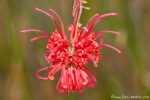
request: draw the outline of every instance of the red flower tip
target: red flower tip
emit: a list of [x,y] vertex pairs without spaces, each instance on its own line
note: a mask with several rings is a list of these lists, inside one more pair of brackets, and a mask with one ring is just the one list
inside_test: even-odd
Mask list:
[[37,40],[36,39],[34,38],[29,41],[33,42]]
[[40,11],[38,10],[40,9],[35,7],[34,10],[36,11]]
[[24,31],[20,31],[21,34],[24,34]]
[[49,12],[53,12],[53,10],[51,9],[49,9]]
[[116,35],[120,35],[120,32],[116,32]]
[[120,51],[118,51],[118,54],[122,54],[122,52]]
[[54,76],[48,76],[48,79],[53,80],[54,80]]
[[112,17],[113,16],[117,16],[119,14],[115,13],[110,13]]

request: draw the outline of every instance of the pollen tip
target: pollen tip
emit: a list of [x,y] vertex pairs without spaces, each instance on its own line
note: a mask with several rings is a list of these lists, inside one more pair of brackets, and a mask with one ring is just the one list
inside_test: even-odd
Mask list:
[[47,77],[51,80],[54,80],[54,76],[49,76]]
[[98,67],[98,65],[96,64],[94,64],[94,67]]
[[21,34],[24,34],[24,31],[20,31]]
[[35,7],[34,10],[36,11],[40,10],[39,9]]
[[29,40],[32,42],[33,42],[36,40],[34,39]]
[[120,51],[118,51],[118,54],[122,54],[122,52]]
[[116,16],[118,14],[116,13],[112,13],[113,16]]
[[52,12],[52,9],[49,9],[49,12]]
[[86,85],[87,85],[87,82],[84,82],[81,84]]
[[89,31],[88,30],[87,26],[86,28],[85,26],[85,32]]
[[117,35],[120,35],[120,32],[116,32]]
[[66,89],[67,87],[67,85],[65,85],[62,87]]

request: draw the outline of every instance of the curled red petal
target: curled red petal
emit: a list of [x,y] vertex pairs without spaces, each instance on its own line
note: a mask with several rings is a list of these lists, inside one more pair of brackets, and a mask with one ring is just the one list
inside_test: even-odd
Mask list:
[[50,72],[49,72],[47,77],[51,80],[55,79],[54,78],[54,74],[60,70],[61,70],[63,66],[60,64],[59,64],[54,67],[53,68]]
[[63,72],[61,72],[61,75],[58,81],[56,88],[57,93],[61,94],[64,93],[64,89],[61,88],[61,81]]
[[39,72],[41,72],[48,69],[52,68],[54,66],[50,66],[48,67],[47,67],[40,69],[36,71],[36,77],[42,80],[49,80],[48,77],[45,77],[39,76]]

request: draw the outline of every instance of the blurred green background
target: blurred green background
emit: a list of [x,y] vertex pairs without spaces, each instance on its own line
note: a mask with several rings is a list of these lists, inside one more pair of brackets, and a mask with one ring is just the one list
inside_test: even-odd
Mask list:
[[[0,100],[84,100],[121,100],[111,98],[111,95],[122,96],[120,95],[133,96],[149,96],[149,99],[144,100],[150,100],[150,44],[150,0],[86,0],[89,2],[85,6],[89,6],[92,9],[88,10],[84,10],[81,18],[81,22],[84,26],[90,17],[96,13],[105,14],[105,13],[114,12],[118,13],[118,16],[114,17],[108,17],[98,23],[94,29],[95,32],[108,29],[117,31],[121,32],[121,36],[117,36],[110,34],[104,34],[104,42],[114,46],[121,50],[123,53],[122,55],[118,55],[115,51],[105,47],[104,46],[100,52],[102,55],[102,59],[99,63],[99,68],[94,68],[92,62],[88,66],[94,70],[97,75],[98,85],[94,89],[89,88],[82,94],[74,93],[70,93],[70,95],[62,94],[57,94],[55,89],[60,73],[60,72],[56,75],[54,81],[44,81],[40,80],[35,77],[35,73],[38,69],[49,66],[45,60],[43,55],[46,50],[47,39],[42,39],[32,43],[30,41],[31,38],[40,35],[39,33],[27,33],[23,35],[20,34],[20,31],[26,29],[39,29],[44,31],[50,34],[55,30],[55,27],[52,20],[42,13],[38,13],[34,11],[34,7],[38,7],[46,11],[50,8],[56,11],[62,18],[65,25],[65,29],[68,34],[67,26],[73,22],[72,14],[72,10],[73,0],[0,0]],[[47,72],[43,73],[44,76]],[[123,100],[129,100],[128,98]],[[133,99],[136,100],[141,100],[139,99]]]

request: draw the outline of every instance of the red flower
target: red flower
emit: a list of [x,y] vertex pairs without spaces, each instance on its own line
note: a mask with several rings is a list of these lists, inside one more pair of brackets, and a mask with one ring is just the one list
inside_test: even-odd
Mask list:
[[[37,78],[44,80],[53,80],[54,78],[54,74],[61,70],[61,75],[57,84],[56,89],[58,93],[62,93],[65,92],[69,95],[70,91],[75,91],[81,93],[85,91],[87,85],[89,87],[95,87],[97,83],[95,74],[92,70],[87,67],[86,68],[87,63],[91,60],[93,61],[95,67],[99,66],[97,64],[101,58],[101,56],[99,52],[102,46],[105,46],[111,48],[115,50],[121,55],[121,51],[112,46],[103,43],[103,39],[102,34],[105,33],[110,33],[114,34],[119,35],[119,32],[118,32],[107,30],[99,32],[96,34],[92,31],[94,27],[99,21],[108,16],[115,16],[118,14],[114,13],[110,13],[102,15],[96,14],[92,17],[90,19],[87,23],[85,27],[81,28],[77,25],[78,10],[79,10],[80,5],[76,5],[75,10],[74,17],[74,21],[73,25],[68,25],[68,29],[70,32],[70,40],[67,39],[63,23],[61,18],[56,12],[49,8],[49,12],[53,13],[59,19],[61,26],[61,30],[53,16],[52,15],[38,8],[35,8],[36,11],[39,12],[43,13],[50,17],[54,22],[56,26],[56,30],[53,32],[51,36],[50,36],[45,32],[36,29],[22,30],[21,33],[30,32],[39,32],[43,34],[44,35],[36,37],[30,40],[33,42],[38,39],[45,38],[49,39],[48,40],[47,49],[48,49],[46,53],[44,54],[45,58],[50,65],[49,67],[46,67],[38,70],[36,73]],[[47,75],[47,77],[43,77],[39,76],[39,72],[50,69],[51,68],[52,68]],[[100,38],[100,44],[95,41],[99,36]]]

